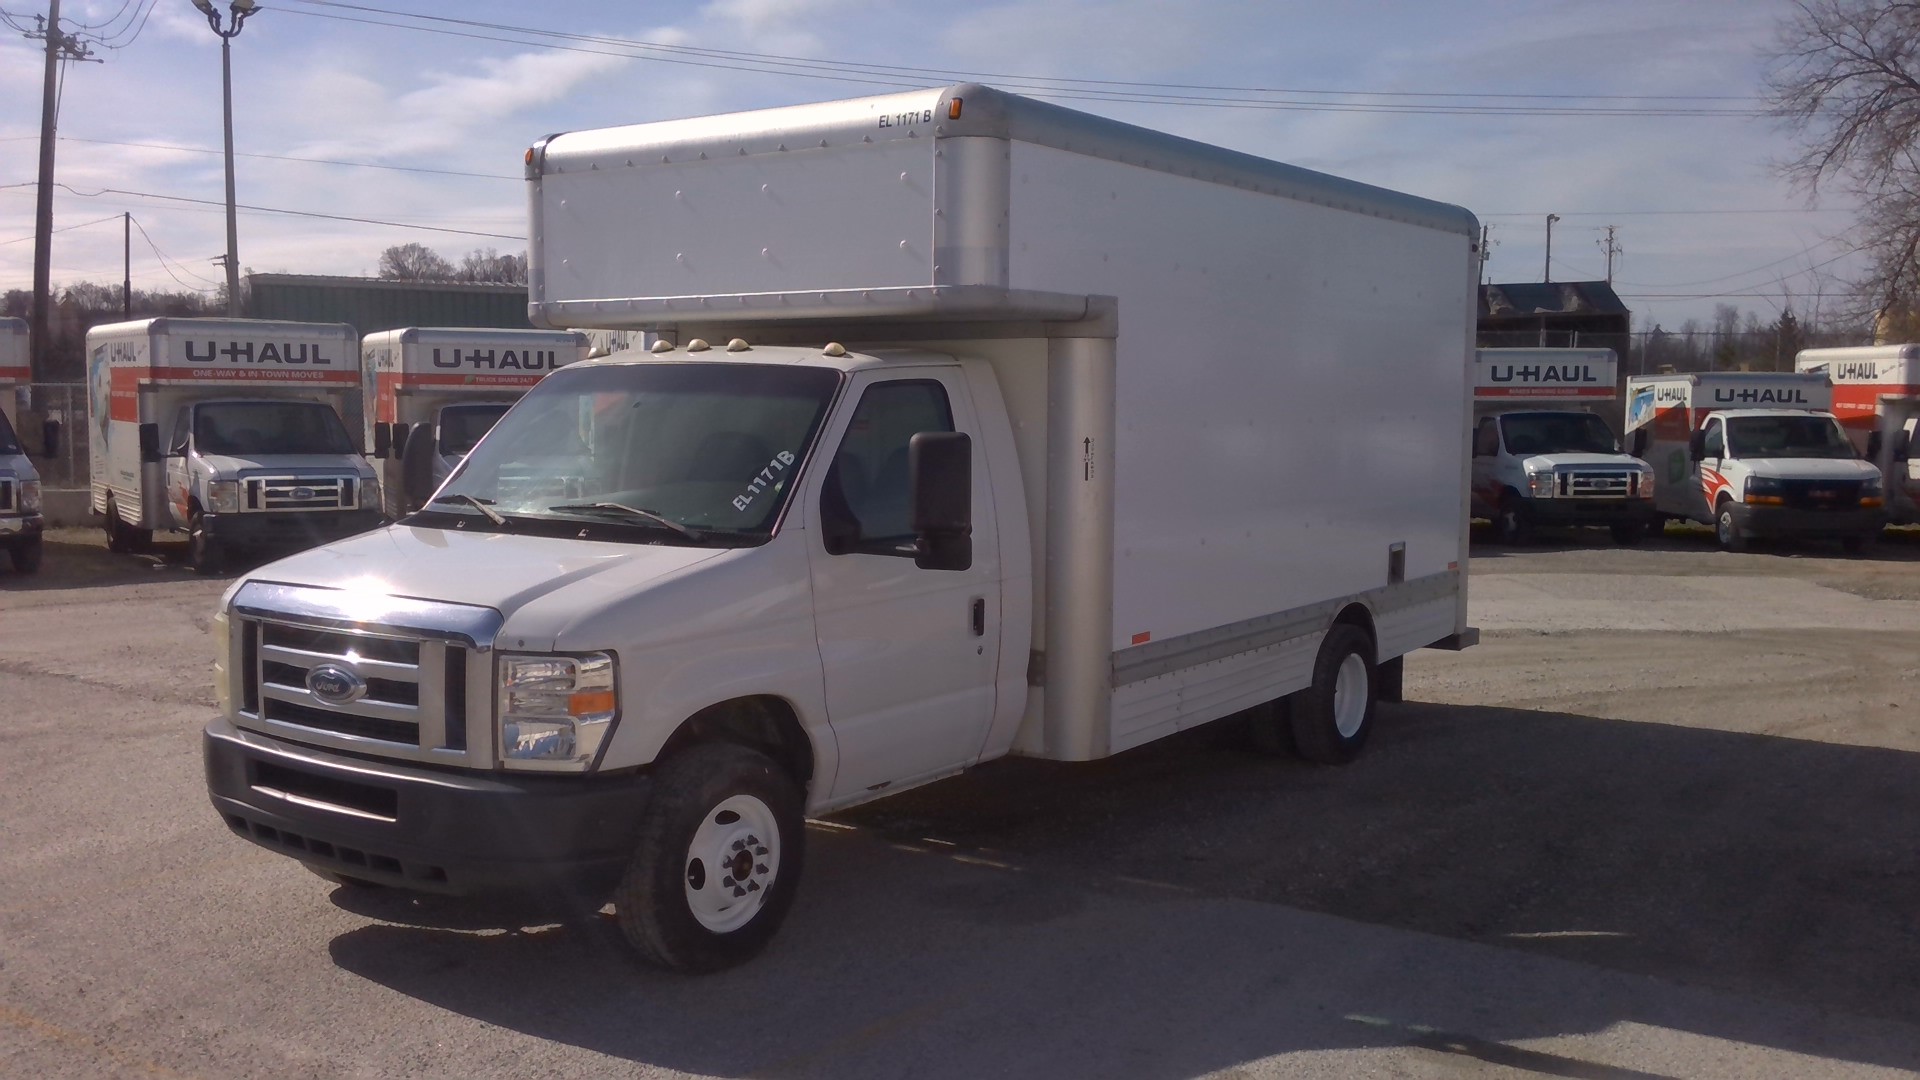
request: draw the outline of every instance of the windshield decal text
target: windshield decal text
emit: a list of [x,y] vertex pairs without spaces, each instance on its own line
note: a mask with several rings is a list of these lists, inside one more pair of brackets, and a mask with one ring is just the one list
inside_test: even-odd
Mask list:
[[732,504],[737,511],[745,511],[753,502],[758,495],[764,491],[796,461],[795,454],[783,450],[750,481],[746,491],[732,500]]

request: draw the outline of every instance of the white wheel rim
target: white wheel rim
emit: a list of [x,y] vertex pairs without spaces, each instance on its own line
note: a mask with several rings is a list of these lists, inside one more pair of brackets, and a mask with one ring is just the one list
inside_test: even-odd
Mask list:
[[1337,673],[1333,698],[1333,708],[1336,730],[1343,739],[1351,739],[1359,732],[1364,723],[1370,694],[1366,661],[1358,653],[1350,653],[1342,661]]
[[748,795],[733,795],[709,810],[695,833],[683,864],[683,879],[688,905],[697,922],[710,931],[721,934],[734,931],[751,921],[761,909],[778,874],[781,851],[779,830],[772,810],[758,798]]

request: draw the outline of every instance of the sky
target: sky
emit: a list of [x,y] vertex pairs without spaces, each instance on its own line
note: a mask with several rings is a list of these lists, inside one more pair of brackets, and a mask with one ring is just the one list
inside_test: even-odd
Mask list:
[[[1541,281],[1548,214],[1553,212],[1553,280],[1596,280],[1605,276],[1604,227],[1615,226],[1614,279],[1641,329],[1709,319],[1716,304],[1732,303],[1769,321],[1787,304],[1803,316],[1834,301],[1857,264],[1840,239],[1853,221],[1844,199],[1792,192],[1773,167],[1794,152],[1792,137],[1758,111],[1761,71],[1786,0],[987,0],[708,0],[701,2],[442,0],[265,0],[233,43],[237,202],[333,218],[246,210],[239,217],[240,264],[258,272],[371,275],[388,245],[422,242],[454,260],[474,248],[524,249],[523,150],[546,133],[875,94],[972,79],[1156,129],[1466,207],[1491,226],[1491,280]],[[93,48],[103,63],[66,64],[60,96],[54,283],[120,280],[123,210],[133,213],[132,274],[136,288],[213,288],[224,242],[219,40],[188,0],[64,0],[62,24],[117,46]],[[30,288],[43,54],[38,43],[0,28],[0,287]],[[46,11],[44,0],[0,0],[0,10],[20,24]]]

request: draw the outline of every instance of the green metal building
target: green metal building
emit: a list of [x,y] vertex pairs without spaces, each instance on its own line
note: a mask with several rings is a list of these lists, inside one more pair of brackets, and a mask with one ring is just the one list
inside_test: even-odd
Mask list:
[[248,274],[245,306],[247,317],[273,320],[348,323],[364,335],[406,327],[468,327],[529,329],[527,291],[524,285],[408,281],[291,274]]

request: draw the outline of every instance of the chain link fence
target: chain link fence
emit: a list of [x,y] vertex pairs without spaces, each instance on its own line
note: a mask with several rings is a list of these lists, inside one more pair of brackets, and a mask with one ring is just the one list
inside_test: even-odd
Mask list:
[[[82,383],[33,383],[16,389],[16,424],[22,445],[32,457],[47,491],[85,491],[89,486],[89,426],[87,422],[86,385]],[[54,454],[45,453],[51,436]]]

